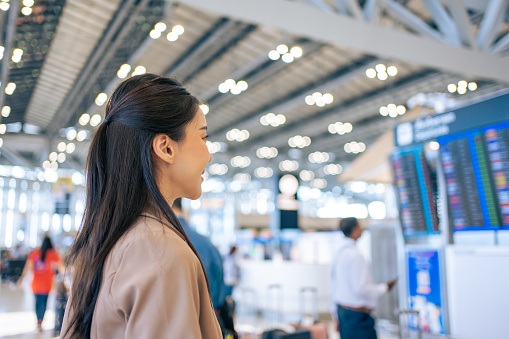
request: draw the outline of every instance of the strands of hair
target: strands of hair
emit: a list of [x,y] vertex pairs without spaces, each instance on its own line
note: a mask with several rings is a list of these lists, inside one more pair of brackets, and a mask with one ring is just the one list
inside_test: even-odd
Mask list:
[[105,122],[98,127],[91,143],[87,163],[87,199],[83,225],[70,251],[69,260],[76,267],[70,302],[69,327],[63,338],[89,338],[94,308],[100,289],[105,261],[114,246],[121,237],[129,231],[130,227],[143,212],[148,210],[173,226],[185,239],[195,254],[197,253],[181,226],[176,216],[156,185],[152,160],[152,141],[156,135],[164,133],[177,142],[184,138],[186,127],[194,117],[198,108],[198,100],[194,97],[176,81],[170,78],[151,74],[146,74],[132,77],[119,84],[107,103]]

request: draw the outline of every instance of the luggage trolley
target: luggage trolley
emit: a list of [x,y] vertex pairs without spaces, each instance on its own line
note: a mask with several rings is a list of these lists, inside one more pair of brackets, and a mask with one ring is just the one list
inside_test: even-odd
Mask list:
[[[422,336],[420,320],[420,315],[419,311],[415,310],[400,310],[398,313],[398,319],[400,320],[399,333],[399,337],[400,339],[409,338],[415,338],[412,333],[416,333],[416,338],[418,339],[422,339]],[[417,317],[417,327],[418,327],[417,331],[411,330],[409,327],[409,318],[412,316]],[[406,317],[406,321],[405,323],[401,321],[401,318],[404,314]],[[407,337],[403,335],[408,335],[408,337]]]

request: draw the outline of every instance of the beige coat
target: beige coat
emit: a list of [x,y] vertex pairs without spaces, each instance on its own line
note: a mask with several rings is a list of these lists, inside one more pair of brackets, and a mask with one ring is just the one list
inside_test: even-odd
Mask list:
[[[204,273],[198,259],[187,244],[178,234],[152,219],[140,217],[130,231],[119,240],[109,255],[105,265],[102,283],[94,313],[91,328],[91,338],[103,339],[130,338],[136,339],[145,338],[164,338],[215,339],[222,338],[221,331],[216,318],[208,291]],[[66,311],[62,330],[64,334],[68,324],[68,315]]]

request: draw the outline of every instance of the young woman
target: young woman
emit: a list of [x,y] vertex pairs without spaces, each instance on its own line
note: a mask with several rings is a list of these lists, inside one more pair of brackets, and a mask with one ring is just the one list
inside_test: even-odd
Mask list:
[[31,252],[28,257],[21,276],[17,283],[20,288],[24,278],[31,270],[33,273],[33,277],[31,285],[32,290],[35,296],[35,308],[37,319],[37,326],[38,330],[42,330],[42,324],[47,306],[48,297],[53,285],[55,272],[55,268],[58,264],[60,270],[63,266],[60,257],[54,249],[50,238],[46,236],[43,240],[42,244],[40,248]]
[[91,143],[87,163],[87,203],[82,228],[71,250],[70,257],[75,273],[62,330],[63,338],[221,338],[221,332],[212,305],[206,276],[201,261],[170,206],[177,197],[196,199],[201,195],[202,175],[211,157],[206,145],[207,129],[205,117],[199,108],[197,99],[192,96],[175,80],[152,74],[147,74],[127,79],[119,85],[110,98],[107,105],[104,123],[99,126]]

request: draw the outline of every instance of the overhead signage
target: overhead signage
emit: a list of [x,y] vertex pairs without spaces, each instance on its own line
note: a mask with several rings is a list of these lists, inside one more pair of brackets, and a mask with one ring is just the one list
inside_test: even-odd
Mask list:
[[497,96],[465,107],[459,108],[453,111],[435,115],[416,120],[412,122],[407,122],[396,126],[395,133],[395,145],[399,147],[422,143],[435,139],[439,137],[491,124],[507,121],[509,121],[509,94]]

